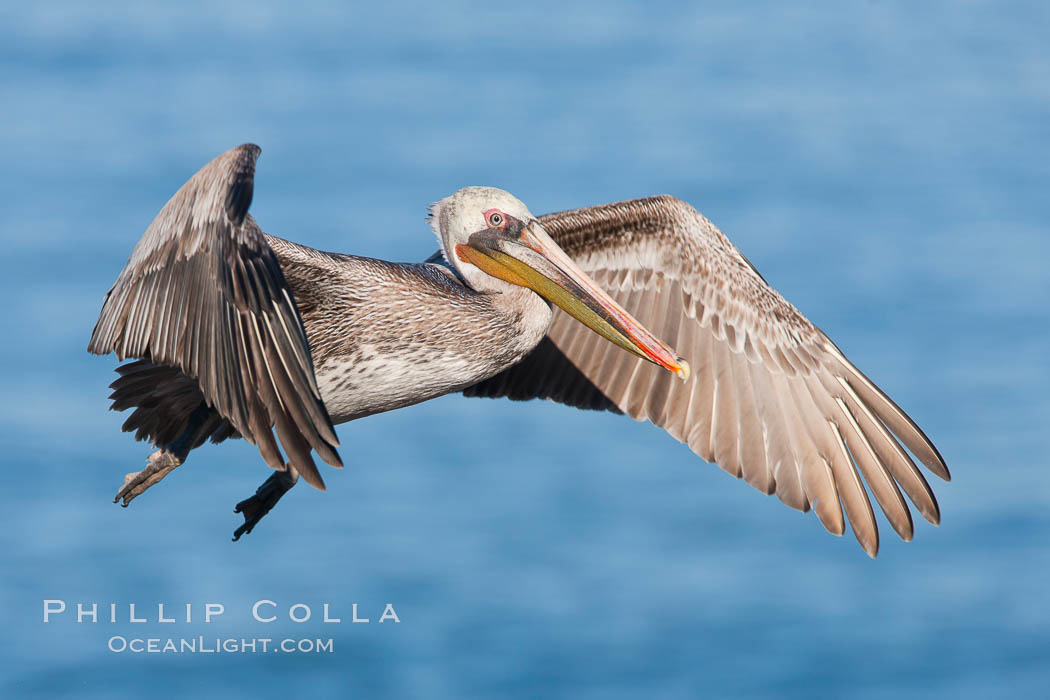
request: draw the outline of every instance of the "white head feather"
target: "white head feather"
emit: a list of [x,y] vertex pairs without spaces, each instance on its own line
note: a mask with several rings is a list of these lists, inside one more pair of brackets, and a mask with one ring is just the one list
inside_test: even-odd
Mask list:
[[463,188],[451,195],[432,204],[429,209],[428,222],[437,237],[446,260],[454,266],[470,287],[478,291],[506,291],[515,287],[502,280],[493,277],[471,264],[460,259],[455,252],[456,245],[467,244],[471,235],[489,227],[484,213],[495,208],[526,223],[535,218],[525,205],[510,193],[500,189],[491,187],[472,186]]

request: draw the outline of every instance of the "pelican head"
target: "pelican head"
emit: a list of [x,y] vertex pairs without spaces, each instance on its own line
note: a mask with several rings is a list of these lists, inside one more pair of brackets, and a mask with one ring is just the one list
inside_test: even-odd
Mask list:
[[635,355],[674,372],[685,381],[689,376],[689,366],[677,353],[655,337],[604,291],[560,248],[522,202],[506,191],[488,187],[467,187],[431,205],[429,221],[440,242],[444,255],[472,289],[485,293],[497,293],[507,290],[507,284],[529,288],[605,338]]

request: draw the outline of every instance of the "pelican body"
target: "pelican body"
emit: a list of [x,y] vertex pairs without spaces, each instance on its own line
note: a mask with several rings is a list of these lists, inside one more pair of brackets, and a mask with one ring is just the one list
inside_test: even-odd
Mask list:
[[402,264],[317,250],[264,234],[249,214],[258,148],[250,143],[222,154],[199,171],[174,195],[147,230],[107,296],[88,350],[136,360],[120,366],[112,397],[114,410],[135,409],[122,428],[156,445],[144,470],[128,475],[116,499],[126,505],[185,461],[189,452],[205,441],[242,437],[255,444],[275,473],[236,509],[245,519],[233,539],[251,531],[301,476],[317,489],[325,486],[312,454],[341,467],[334,425],[454,392],[483,397],[544,398],[582,408],[612,411],[655,423],[706,459],[799,510],[814,509],[827,530],[842,535],[847,519],[866,552],[875,557],[879,539],[866,484],[902,539],[910,539],[914,529],[903,492],[930,522],[940,521],[936,498],[906,449],[935,474],[949,479],[942,457],[914,422],[850,362],[826,336],[772,289],[718,229],[683,201],[665,195],[536,217],[511,194],[493,188],[467,187],[431,205],[429,220],[441,249],[426,262]]
[[276,253],[299,307],[314,360],[320,394],[334,424],[413,404],[466,388],[518,362],[540,342],[550,325],[552,313],[549,303],[526,288],[517,287],[504,294],[477,293],[464,285],[447,266],[432,263],[400,264],[360,257],[328,254],[268,236],[267,241]]

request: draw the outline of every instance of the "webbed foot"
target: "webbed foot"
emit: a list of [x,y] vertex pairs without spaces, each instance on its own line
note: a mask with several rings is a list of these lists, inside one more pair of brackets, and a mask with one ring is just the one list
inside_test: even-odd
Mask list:
[[147,458],[147,467],[140,471],[127,474],[125,478],[125,482],[114,498],[114,503],[122,501],[122,506],[127,507],[132,500],[160,481],[169,473],[184,462],[171,452],[163,449],[157,449]]
[[259,487],[254,495],[238,503],[235,507],[234,513],[241,513],[246,521],[234,531],[233,541],[237,541],[244,534],[250,533],[256,525],[298,481],[298,473],[289,465],[286,471],[276,471]]

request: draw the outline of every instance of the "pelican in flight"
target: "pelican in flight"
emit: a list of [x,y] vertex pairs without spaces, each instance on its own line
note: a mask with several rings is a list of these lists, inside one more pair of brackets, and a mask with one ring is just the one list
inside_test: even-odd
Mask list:
[[133,360],[117,367],[112,409],[135,409],[122,427],[156,446],[143,470],[128,475],[115,500],[126,505],[185,461],[189,452],[206,441],[240,437],[254,443],[274,474],[234,510],[245,516],[233,539],[250,531],[300,477],[317,489],[325,488],[311,451],[332,466],[342,466],[334,425],[455,392],[474,397],[543,398],[580,408],[610,411],[658,425],[704,459],[801,512],[813,509],[826,529],[841,536],[847,519],[863,549],[874,558],[880,542],[869,490],[900,537],[910,541],[914,527],[905,495],[929,522],[939,523],[937,500],[911,455],[942,480],[951,478],[941,455],[919,427],[814,325],[774,290],[726,237],[690,205],[668,195],[535,216],[514,196],[492,187],[467,187],[431,205],[429,220],[441,250],[424,263],[398,263],[324,252],[264,234],[249,213],[258,147],[247,143],[215,158],[178,190],[149,226],[108,293],[87,350]]

